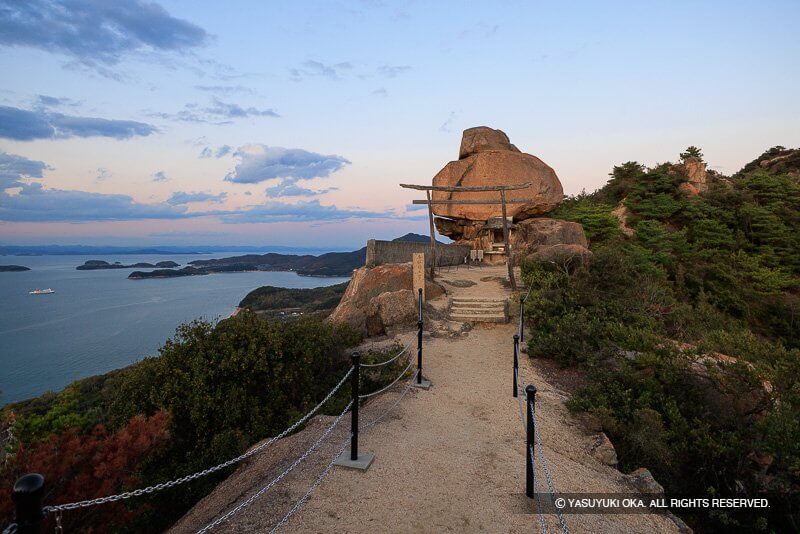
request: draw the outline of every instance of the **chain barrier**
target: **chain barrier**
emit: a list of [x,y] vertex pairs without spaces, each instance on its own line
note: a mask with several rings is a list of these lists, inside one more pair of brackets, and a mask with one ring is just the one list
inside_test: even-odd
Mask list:
[[271,529],[270,534],[277,532],[282,526],[284,526],[291,516],[302,507],[313,492],[317,488],[333,466],[336,460],[344,451],[348,447],[348,442],[346,439],[342,445],[338,450],[329,463],[304,495],[297,502],[273,529]]
[[[538,486],[537,482],[538,478],[534,476],[534,494],[536,498],[537,506],[537,513],[539,521],[542,534],[547,534],[548,531],[544,517],[542,513],[542,509],[540,493],[538,491]],[[529,454],[534,466],[536,465],[535,460],[534,448],[531,445],[529,448]]]
[[[536,420],[535,411],[531,406],[530,410],[534,425],[534,434],[542,468],[550,494],[555,496],[556,492],[553,484],[552,479],[544,453],[542,440],[540,435],[538,422]],[[564,517],[559,508],[556,508],[557,515],[564,534],[569,534],[569,530]]]
[[417,338],[416,339],[416,333],[403,348],[396,355],[389,359],[385,361],[379,363],[369,364],[360,363],[360,367],[364,368],[368,368],[381,367],[390,364],[396,360],[406,352]]
[[412,376],[402,393],[400,395],[390,407],[385,410],[382,414],[366,425],[364,425],[363,430],[365,431],[370,429],[379,422],[401,402],[405,395],[406,395],[413,385],[414,381],[419,373],[418,369]]
[[384,392],[392,387],[409,371],[412,366],[414,362],[410,360],[408,366],[402,371],[400,373],[395,380],[383,388],[379,390],[367,394],[359,395],[359,399],[363,399],[371,397],[379,394]]
[[335,387],[327,394],[325,398],[301,418],[278,435],[253,448],[239,456],[207,469],[176,479],[144,488],[109,496],[65,504],[42,507],[45,513],[83,508],[130,498],[148,494],[182,484],[221,470],[248,458],[289,434],[303,424],[323,406],[341,387],[354,370],[352,366]]
[[308,456],[318,448],[321,443],[333,430],[352,406],[352,399],[340,414],[334,421],[312,445],[309,449],[304,452],[300,457],[278,476],[269,483],[263,487],[257,492],[224,515],[197,531],[197,534],[204,534],[227,520],[244,508],[248,506],[259,497],[273,487],[279,482],[298,465],[304,461]]

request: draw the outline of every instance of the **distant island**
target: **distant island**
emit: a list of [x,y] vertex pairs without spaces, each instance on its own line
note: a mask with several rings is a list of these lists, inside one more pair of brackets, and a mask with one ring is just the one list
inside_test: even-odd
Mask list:
[[246,308],[261,315],[266,315],[279,318],[293,318],[311,313],[322,314],[326,316],[338,305],[349,283],[349,282],[328,286],[313,288],[285,288],[270,286],[263,286],[248,293],[239,304],[239,308]]
[[[128,278],[135,279],[178,277],[228,272],[269,271],[292,271],[302,276],[331,277],[350,276],[353,270],[364,265],[366,260],[366,246],[358,250],[350,252],[332,252],[317,256],[309,255],[292,255],[269,253],[261,255],[253,254],[216,259],[191,261],[188,266],[178,270],[163,269],[149,272],[139,271],[132,272]],[[393,240],[409,242],[429,242],[429,237],[418,234],[410,233]]]
[[0,265],[0,272],[19,272],[32,270],[29,268],[24,266],[16,265]]
[[140,268],[161,268],[166,269],[178,267],[180,264],[173,261],[162,261],[154,264],[143,262],[127,265],[122,264],[119,262],[111,263],[100,260],[87,260],[84,264],[76,267],[77,270],[92,270],[115,269]]

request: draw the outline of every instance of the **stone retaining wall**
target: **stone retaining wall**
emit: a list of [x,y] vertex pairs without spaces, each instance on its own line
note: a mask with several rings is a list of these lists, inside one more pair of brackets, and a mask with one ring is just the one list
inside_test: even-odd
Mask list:
[[[404,263],[412,261],[412,253],[425,253],[426,266],[430,266],[430,244],[422,242],[385,241],[370,239],[367,244],[366,261],[366,267],[374,267],[379,265],[397,263]],[[468,255],[471,247],[462,245],[436,243],[437,265],[442,266],[461,264]]]

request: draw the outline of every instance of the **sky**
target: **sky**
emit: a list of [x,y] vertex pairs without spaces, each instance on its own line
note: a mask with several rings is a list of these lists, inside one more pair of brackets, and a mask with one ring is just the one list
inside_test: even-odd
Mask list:
[[447,162],[457,158],[462,130],[481,125],[502,129],[522,151],[536,155],[555,169],[568,195],[603,186],[613,166],[633,159],[649,166],[675,159],[688,144],[701,147],[711,168],[729,175],[773,145],[800,146],[800,34],[796,31],[800,2],[701,2],[363,1],[343,2],[27,0],[0,0],[0,244],[187,245],[271,245],[343,248],[363,246],[368,238],[392,238],[410,231],[427,233],[425,211],[409,209],[416,192],[400,189],[398,183],[428,183]]

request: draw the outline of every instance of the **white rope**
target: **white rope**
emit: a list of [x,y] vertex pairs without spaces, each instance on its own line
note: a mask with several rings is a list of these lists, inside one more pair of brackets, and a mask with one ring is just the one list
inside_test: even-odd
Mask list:
[[257,492],[224,515],[197,531],[197,534],[203,534],[224,522],[241,510],[249,505],[264,493],[273,487],[298,465],[304,461],[311,453],[317,449],[320,444],[332,431],[342,418],[349,410],[352,405],[352,399],[345,408],[334,421],[312,445],[309,449],[277,477],[263,487]]
[[227,461],[210,468],[176,479],[144,488],[109,496],[66,504],[43,507],[43,512],[70,510],[98,505],[148,494],[182,484],[221,470],[248,458],[289,434],[305,422],[323,406],[338,390],[352,373],[354,369],[351,365],[349,370],[334,388],[327,394],[325,398],[301,418],[281,433],[244,453]]
[[410,348],[413,342],[416,338],[416,334],[396,355],[389,359],[385,361],[379,363],[369,364],[360,364],[360,367],[367,368],[379,367],[387,365],[395,361]]
[[379,394],[384,392],[394,386],[409,370],[413,366],[413,361],[409,361],[408,366],[404,370],[400,372],[396,379],[382,389],[367,394],[359,395],[359,399],[368,398]]

